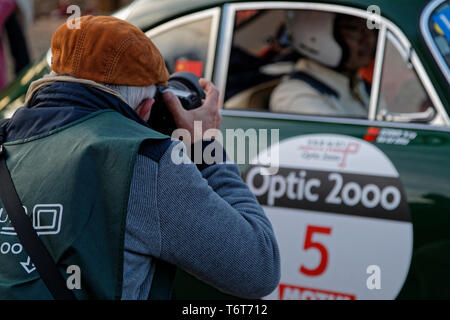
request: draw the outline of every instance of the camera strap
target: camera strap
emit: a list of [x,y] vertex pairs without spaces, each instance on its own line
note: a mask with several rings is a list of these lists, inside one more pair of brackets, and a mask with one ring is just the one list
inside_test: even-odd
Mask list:
[[57,300],[76,300],[74,293],[67,287],[66,282],[59,271],[57,266],[50,254],[36,232],[29,218],[26,214],[16,190],[9,171],[6,164],[6,152],[2,144],[0,144],[0,198],[12,224],[19,240],[51,294]]

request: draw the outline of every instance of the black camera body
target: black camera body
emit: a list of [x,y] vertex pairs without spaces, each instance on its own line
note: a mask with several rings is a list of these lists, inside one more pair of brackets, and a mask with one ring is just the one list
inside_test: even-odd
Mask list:
[[205,94],[199,83],[199,77],[193,73],[187,72],[177,72],[170,76],[167,86],[157,86],[157,90],[155,96],[155,101],[152,107],[149,119],[147,123],[153,129],[167,135],[171,136],[172,132],[177,128],[172,115],[163,100],[162,93],[168,90],[173,92],[178,98],[185,109],[190,110],[200,107],[202,103],[202,99],[205,99]]

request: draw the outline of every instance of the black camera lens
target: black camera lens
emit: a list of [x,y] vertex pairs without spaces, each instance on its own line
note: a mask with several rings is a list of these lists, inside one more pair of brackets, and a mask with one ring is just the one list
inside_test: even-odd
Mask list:
[[188,72],[179,72],[171,75],[167,87],[158,86],[155,98],[155,102],[152,108],[148,122],[149,126],[155,130],[170,136],[177,127],[176,126],[172,115],[166,106],[162,97],[162,93],[168,90],[173,92],[178,98],[185,109],[190,110],[200,107],[205,96],[205,94],[199,83],[199,77],[192,73]]

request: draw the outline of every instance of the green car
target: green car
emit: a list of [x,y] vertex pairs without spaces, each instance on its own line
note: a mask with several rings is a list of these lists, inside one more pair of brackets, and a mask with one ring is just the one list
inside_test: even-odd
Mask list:
[[[271,220],[281,252],[281,279],[278,288],[265,298],[271,299],[450,299],[450,69],[450,0],[359,0],[301,1],[143,0],[134,2],[114,15],[140,27],[156,44],[165,58],[170,72],[189,71],[213,81],[221,91],[223,104],[222,135],[230,157],[239,164],[244,178]],[[22,104],[29,83],[49,72],[50,54],[46,54],[0,94],[0,117],[9,117]],[[176,276],[175,298],[230,298],[180,270]]]

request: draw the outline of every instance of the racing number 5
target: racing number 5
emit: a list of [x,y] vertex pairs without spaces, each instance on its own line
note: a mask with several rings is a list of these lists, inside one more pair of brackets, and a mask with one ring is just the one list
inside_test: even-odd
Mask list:
[[331,233],[331,228],[309,225],[307,227],[305,240],[303,250],[315,249],[319,250],[321,256],[319,265],[315,269],[310,269],[302,265],[300,268],[300,272],[308,276],[318,276],[322,274],[326,270],[328,261],[328,252],[326,247],[322,244],[318,242],[313,242],[312,239],[314,233],[320,233],[330,235]]

